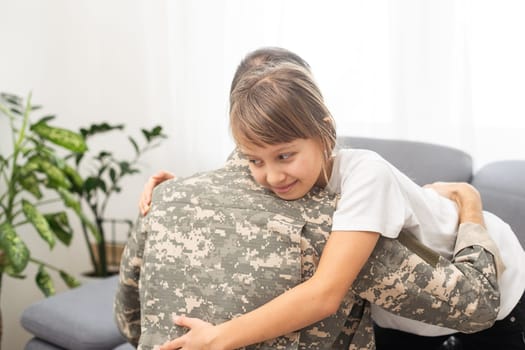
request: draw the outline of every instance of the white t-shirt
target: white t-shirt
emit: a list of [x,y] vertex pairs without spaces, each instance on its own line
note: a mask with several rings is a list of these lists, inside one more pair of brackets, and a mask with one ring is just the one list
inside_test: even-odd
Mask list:
[[[328,190],[341,196],[333,216],[332,231],[373,231],[390,238],[396,238],[402,229],[410,232],[420,241],[448,259],[452,258],[457,233],[458,221],[457,207],[453,201],[441,196],[431,189],[422,188],[376,153],[368,150],[352,149],[344,149],[339,151],[335,157],[331,177],[327,186]],[[516,305],[525,289],[525,252],[509,226],[493,214],[484,211],[485,224],[489,234],[500,251],[501,258],[506,270],[498,276],[501,295],[501,305],[498,319],[504,319]],[[372,315],[375,322],[382,327],[391,328],[426,336],[434,336],[454,333],[454,330],[427,324],[391,314],[372,304]]]

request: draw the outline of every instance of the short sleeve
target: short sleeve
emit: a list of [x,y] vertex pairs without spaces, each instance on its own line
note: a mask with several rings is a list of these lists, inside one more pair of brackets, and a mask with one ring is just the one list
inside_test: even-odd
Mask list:
[[377,232],[388,238],[396,238],[403,227],[408,213],[408,206],[398,181],[389,164],[379,156],[371,152],[346,160],[344,154],[340,160],[339,164],[334,164],[335,171],[339,172],[340,180],[340,198],[333,219],[332,231],[368,231]]

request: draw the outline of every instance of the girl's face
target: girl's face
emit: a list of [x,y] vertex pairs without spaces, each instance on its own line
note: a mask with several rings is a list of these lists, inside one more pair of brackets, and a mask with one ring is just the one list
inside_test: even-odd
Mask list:
[[274,145],[269,145],[259,146],[251,144],[240,145],[240,150],[249,161],[249,165],[251,173],[256,182],[275,193],[279,197],[286,200],[292,200],[300,198],[307,194],[315,184],[322,186],[326,185],[323,174],[324,155],[319,142],[313,139],[297,139],[291,142]]

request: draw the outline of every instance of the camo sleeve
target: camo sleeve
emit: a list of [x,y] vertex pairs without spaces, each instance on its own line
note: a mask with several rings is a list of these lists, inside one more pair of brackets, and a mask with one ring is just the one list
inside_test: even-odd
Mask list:
[[139,286],[140,272],[143,258],[144,244],[146,233],[144,228],[146,219],[140,217],[128,240],[122,256],[120,268],[119,281],[114,303],[114,314],[117,325],[123,336],[131,343],[137,347],[139,340],[141,333],[141,308],[139,296]]
[[[466,245],[462,239],[458,240],[463,247],[456,249],[451,261],[444,258],[422,244],[407,233],[402,232],[398,240],[381,238],[367,263],[354,283],[353,290],[360,296],[392,313],[431,324],[451,328],[468,334],[490,327],[494,322],[498,313],[500,297],[494,256],[482,246],[474,244]],[[491,240],[486,231],[481,225],[471,224],[462,224],[459,229],[458,236],[468,235],[471,242]]]

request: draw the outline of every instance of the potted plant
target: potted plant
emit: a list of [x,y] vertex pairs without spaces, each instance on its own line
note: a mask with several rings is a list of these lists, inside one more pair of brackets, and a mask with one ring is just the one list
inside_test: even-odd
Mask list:
[[[162,126],[156,126],[150,129],[141,129],[142,140],[140,143],[134,138],[126,134],[124,125],[111,125],[107,123],[93,124],[86,128],[81,128],[80,132],[88,144],[103,134],[111,134],[112,139],[119,136],[127,138],[132,156],[125,158],[120,158],[111,150],[88,151],[83,153],[72,153],[70,157],[74,162],[77,172],[81,174],[85,173],[84,180],[81,186],[75,189],[78,195],[79,200],[90,215],[91,221],[83,221],[82,227],[93,269],[88,275],[99,277],[104,277],[117,272],[124,243],[115,242],[114,235],[115,226],[121,227],[128,233],[132,226],[132,221],[127,218],[116,218],[107,216],[107,206],[110,200],[116,194],[122,191],[122,179],[140,172],[139,161],[144,154],[159,145],[166,136],[162,132]],[[95,224],[96,231],[90,229],[89,225],[92,220]],[[93,232],[98,234],[93,236]]]
[[[75,198],[74,185],[83,181],[76,171],[70,166],[62,155],[71,152],[75,154],[83,154],[87,148],[84,138],[81,134],[70,130],[49,125],[55,116],[46,116],[33,123],[31,114],[40,107],[31,104],[31,93],[25,101],[16,95],[1,93],[0,98],[0,116],[9,126],[3,133],[3,137],[10,137],[12,145],[9,150],[0,150],[0,284],[4,274],[16,278],[25,278],[24,272],[28,264],[35,264],[39,267],[35,279],[37,286],[47,296],[54,294],[54,286],[50,271],[56,272],[69,287],[76,287],[80,283],[71,275],[62,269],[52,265],[32,255],[21,234],[23,230],[34,230],[51,249],[59,242],[66,245],[70,244],[73,233],[68,214],[74,213],[98,241],[100,236],[95,225],[83,214],[79,201]],[[3,323],[0,318],[0,336]],[[60,204],[60,209],[56,210],[56,204]]]

